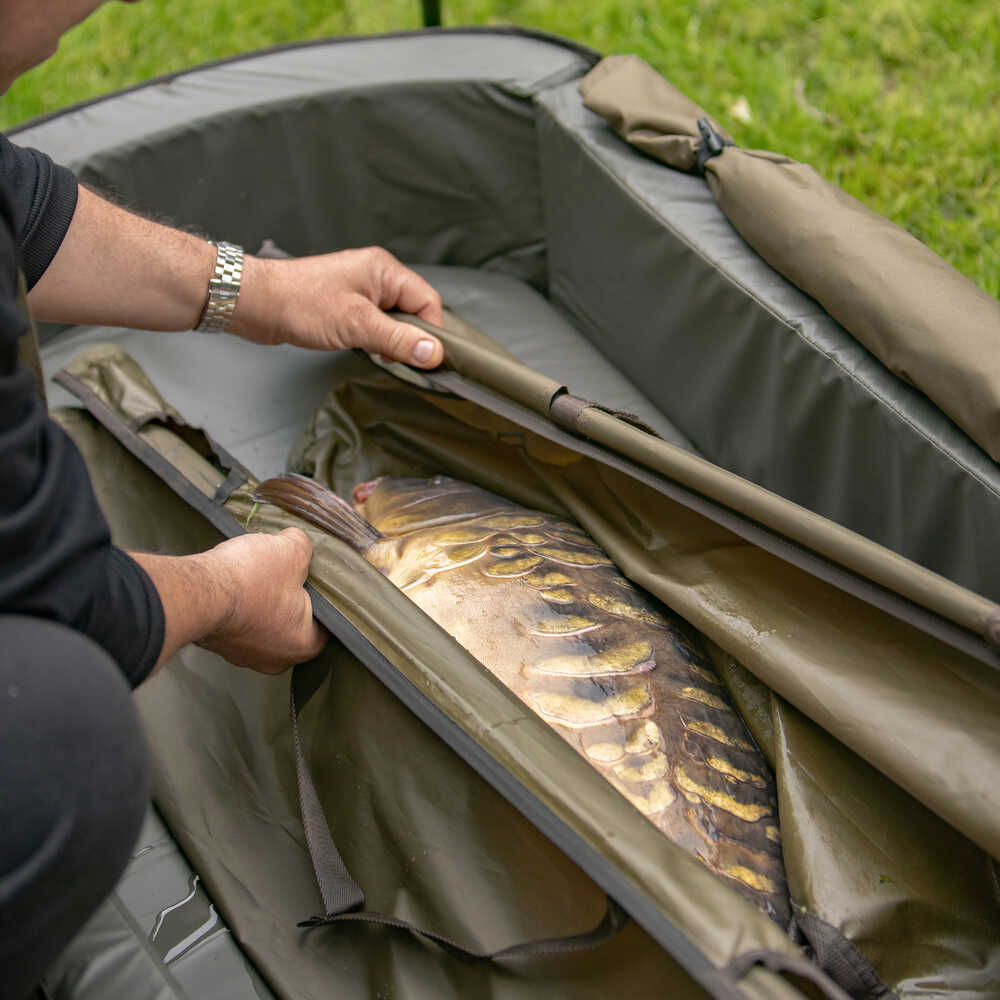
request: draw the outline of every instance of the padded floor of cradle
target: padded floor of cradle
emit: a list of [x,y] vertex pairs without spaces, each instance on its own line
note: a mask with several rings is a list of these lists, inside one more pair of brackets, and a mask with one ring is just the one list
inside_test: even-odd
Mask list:
[[[283,470],[289,448],[328,390],[334,361],[329,355],[286,346],[260,347],[232,337],[187,333],[158,333],[102,327],[83,326],[69,329],[42,349],[43,362],[49,378],[87,344],[102,341],[116,341],[141,364],[162,393],[191,423],[205,428],[219,443],[234,453],[260,480]],[[472,324],[477,325],[526,364],[567,384],[571,392],[595,402],[637,415],[667,440],[694,450],[676,427],[543,296],[523,282],[503,275],[467,268],[427,265],[416,268],[439,290],[446,304]],[[49,406],[76,404],[68,393],[48,381]]]

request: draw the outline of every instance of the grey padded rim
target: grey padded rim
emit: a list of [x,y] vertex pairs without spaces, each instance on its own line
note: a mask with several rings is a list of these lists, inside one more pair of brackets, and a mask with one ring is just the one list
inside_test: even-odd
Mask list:
[[488,81],[501,83],[507,91],[527,97],[558,81],[581,76],[599,58],[596,52],[554,36],[522,29],[435,29],[374,36],[348,36],[279,46],[208,63],[164,76],[39,117],[7,131],[19,144],[38,147],[60,162],[74,169],[94,155],[187,125],[192,120],[239,113],[255,107],[305,99],[331,91],[370,88],[410,82]]
[[546,42],[576,54],[587,64],[595,64],[601,57],[601,53],[583,44],[542,30],[513,26],[470,26],[432,27],[375,34],[338,36],[283,43],[212,60],[179,70],[158,75],[133,85],[118,89],[111,94],[99,95],[35,117],[9,129],[6,134],[14,135],[103,102],[150,87],[163,86],[190,74],[255,59],[262,56],[301,51],[310,48],[398,38],[409,39],[431,36],[478,36],[489,35],[526,38]]

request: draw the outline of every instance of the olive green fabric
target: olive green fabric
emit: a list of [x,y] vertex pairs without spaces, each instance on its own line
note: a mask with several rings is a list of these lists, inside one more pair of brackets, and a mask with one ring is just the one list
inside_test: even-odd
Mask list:
[[584,107],[575,81],[546,90],[537,99],[551,300],[712,462],[884,545],[984,596],[1000,601],[1000,563],[983,539],[992,537],[1000,517],[1000,467],[923,394],[897,377],[819,306],[753,252],[721,211],[701,176],[668,168],[622,141],[603,118]]
[[[783,844],[793,897],[802,910],[838,928],[850,927],[849,937],[900,997],[922,996],[928,982],[938,981],[941,995],[989,995],[1000,980],[1000,952],[995,943],[1000,931],[995,862],[887,778],[762,684],[734,659],[713,646],[712,655],[752,733],[776,769]],[[980,957],[970,962],[969,945],[975,940]],[[913,935],[907,948],[899,948],[902,934]]]
[[[315,529],[307,528],[314,542],[312,582],[412,682],[557,815],[606,858],[696,944],[717,969],[754,947],[794,956],[796,950],[769,919],[720,883],[690,855],[670,843],[566,744],[399,591],[352,550]],[[136,400],[142,408],[119,411],[129,421],[166,407],[137,365],[111,345],[95,345],[68,366],[69,373],[106,401]],[[212,496],[224,477],[167,428],[149,424],[138,435],[183,472],[205,496]],[[252,481],[234,493],[224,506],[245,522],[252,515],[253,530],[274,530],[299,520],[268,507],[254,511]],[[159,791],[156,798],[182,843],[188,844],[185,828],[193,820],[179,793],[172,805]],[[475,428],[457,430],[474,447],[487,446],[509,475],[524,474],[515,451],[492,449]],[[358,433],[346,427],[346,449],[363,469],[383,460],[376,449],[357,448]],[[746,976],[746,996],[755,996],[756,981],[762,978],[768,990],[781,992],[780,982],[761,969]],[[373,368],[363,358],[344,355],[345,374]],[[577,926],[554,931],[563,934],[593,927],[600,915],[600,909]],[[554,504],[542,483],[530,495],[540,503]],[[198,856],[193,859],[208,881],[213,861]],[[404,912],[411,922],[441,926],[441,922]],[[324,802],[336,802],[336,793],[324,794],[321,777],[314,774]],[[459,928],[445,924],[441,932],[459,938]],[[443,415],[445,433],[455,430],[454,422]],[[381,374],[385,386],[402,386],[398,381]],[[483,949],[502,944],[486,939],[477,942]],[[176,739],[176,729],[168,724],[164,738]],[[496,834],[483,834],[486,843],[494,842]],[[366,889],[363,872],[353,872]],[[219,895],[217,883],[209,882],[215,896]],[[163,756],[172,761],[176,747]],[[539,937],[535,930],[519,937]]]
[[[646,434],[637,434],[634,427],[584,400],[576,400],[565,420],[556,420],[571,430],[711,498],[848,569],[936,613],[980,637],[995,653],[984,653],[999,667],[995,650],[1000,648],[1000,606],[846,529],[713,465],[677,446]],[[565,388],[555,380],[545,378],[485,341],[470,337],[467,328],[441,329],[415,317],[395,314],[438,335],[445,344],[449,366],[544,417],[556,418]]]
[[[579,997],[654,996],[666,987],[681,1000],[706,995],[633,923],[610,944],[590,955],[505,967],[465,963],[406,935],[350,925],[304,932],[295,925],[321,908],[299,817],[288,710],[288,675],[270,678],[237,669],[198,647],[187,647],[136,693],[153,759],[154,797],[235,935],[276,994],[289,1000],[325,1000],[329,997],[482,998]],[[605,895],[334,642],[322,658],[331,675],[302,717],[304,743],[340,849],[372,905],[487,946],[587,928],[601,917]],[[119,544],[173,554],[202,550],[220,538],[210,526],[86,415],[61,410],[58,417],[83,451]],[[178,444],[172,457],[207,486],[213,477],[202,458]],[[261,516],[256,526],[276,531],[291,519]],[[239,506],[247,513],[251,505],[244,494]]]
[[[815,299],[893,371],[925,392],[995,460],[1000,458],[1000,304],[917,240],[823,179],[811,167],[774,153],[728,146],[705,163],[705,177],[723,211],[743,237],[767,262]],[[700,143],[697,120],[707,114],[672,86],[637,56],[608,56],[579,83],[586,106],[604,116],[621,135],[638,148],[680,170],[692,170]]]
[[[992,775],[1000,762],[994,724],[1000,687],[996,675],[794,570],[771,563],[771,559],[621,478],[577,461],[468,406],[427,397],[422,405],[380,378],[345,383],[331,398],[297,452],[298,465],[346,493],[355,482],[377,474],[445,472],[478,481],[530,505],[553,508],[553,496],[538,495],[541,480],[629,574],[746,661],[843,738],[857,742],[860,729],[870,755],[911,781],[922,771],[925,800],[934,798],[977,802],[996,846],[1000,811],[991,798]],[[1000,917],[991,858],[869,764],[777,696],[766,691],[767,730],[748,721],[779,767],[781,831],[790,823],[789,877],[799,903],[846,934],[900,996],[918,996],[928,976],[943,976],[942,997],[954,989],[987,998],[1000,968]],[[954,746],[956,713],[985,740],[977,752]],[[519,439],[526,454],[519,473],[509,466]],[[751,681],[730,684],[744,707]],[[448,428],[437,411],[442,409],[468,426]],[[469,424],[483,433],[478,450],[469,438]],[[637,542],[643,537],[657,540],[652,553]],[[979,713],[984,694],[990,705]]]
[[[928,714],[944,715],[978,737],[952,753],[950,774],[938,774],[946,796],[975,798],[988,826],[998,815],[985,786],[995,765],[976,719],[981,702],[996,700],[996,677],[877,613],[865,612],[798,572],[768,566],[769,557],[731,540],[659,496],[465,403],[420,394],[351,358],[344,373],[351,376],[320,411],[298,450],[299,463],[342,489],[376,473],[445,471],[473,478],[530,505],[571,512],[614,556],[624,569],[737,654],[751,669],[833,732],[872,728],[875,747],[892,744],[917,772],[933,770],[950,734]],[[1000,924],[990,859],[904,792],[750,677],[725,670],[755,735],[777,766],[791,882],[800,906],[846,933],[892,988],[909,997],[926,975],[944,976],[940,995],[988,996],[997,957]],[[692,871],[648,823],[588,769],[503,689],[353,552],[310,529],[317,546],[313,580],[397,665],[535,791],[605,851],[613,844],[619,869],[632,873],[718,966],[759,935],[774,949],[776,928],[695,865]],[[113,350],[94,349],[72,368],[93,389],[163,409],[132,365]],[[222,476],[161,427],[140,432],[211,495]],[[265,507],[255,513],[250,527],[272,531],[290,519]],[[226,506],[246,521],[252,484],[236,492]],[[169,814],[182,828],[193,821],[178,787]],[[361,726],[360,744],[374,735],[364,721],[378,716],[345,708]],[[157,707],[166,742],[176,738],[170,714]],[[764,600],[750,600],[747,571]],[[653,550],[635,543],[641,537],[659,539]],[[665,868],[647,865],[656,856],[671,857]],[[173,770],[177,749],[172,746],[163,767]],[[823,678],[823,668],[840,672],[836,684]],[[964,697],[960,678],[980,689]],[[770,605],[772,622],[759,623],[762,608]],[[843,621],[852,621],[861,634],[843,632]],[[207,878],[214,862],[196,859]],[[772,699],[770,721],[762,718],[766,699]],[[917,711],[924,712],[922,729],[912,723]],[[901,919],[906,919],[907,936],[899,942]],[[933,879],[923,869],[934,857]],[[227,685],[224,704],[235,698]]]

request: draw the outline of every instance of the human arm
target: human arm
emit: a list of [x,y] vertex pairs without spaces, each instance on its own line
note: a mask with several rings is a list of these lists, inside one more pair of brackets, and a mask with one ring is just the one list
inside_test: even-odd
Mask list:
[[162,602],[165,621],[164,640],[154,671],[180,648],[194,642],[220,654],[234,664],[265,673],[277,673],[290,666],[313,658],[322,650],[328,634],[313,620],[310,600],[304,586],[312,550],[307,534],[291,527],[275,535],[250,534],[230,539],[203,553],[177,557],[131,552],[132,557],[150,577]]
[[177,558],[141,554],[131,557],[114,546],[93,493],[81,455],[63,430],[47,417],[30,372],[18,365],[17,346],[29,323],[16,304],[18,264],[23,268],[30,288],[45,276],[78,208],[77,185],[71,175],[40,154],[15,148],[0,136],[0,482],[4,483],[0,504],[0,613],[33,615],[59,621],[94,639],[112,655],[134,686],[142,682],[154,666],[187,641],[201,640],[236,663],[271,672],[315,653],[324,638],[305,611],[309,602],[302,587],[309,556],[308,543],[290,544],[265,536],[223,543],[206,553]]
[[[440,342],[417,328],[388,317],[383,310],[397,308],[439,325],[442,319],[440,299],[432,287],[383,249],[371,247],[288,260],[266,260],[246,255],[241,292],[228,330],[245,339],[262,344],[289,343],[313,349],[359,347],[422,367],[435,367],[444,356]],[[81,186],[69,227],[50,262],[29,293],[29,304],[37,318],[58,322],[88,323],[167,331],[193,329],[203,312],[216,249],[202,238],[149,220],[118,207]],[[429,354],[414,354],[419,344],[429,345]]]

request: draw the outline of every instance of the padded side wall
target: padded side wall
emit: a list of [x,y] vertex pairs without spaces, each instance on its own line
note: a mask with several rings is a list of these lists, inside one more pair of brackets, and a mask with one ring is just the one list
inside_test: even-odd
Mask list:
[[312,95],[291,105],[275,103],[188,124],[186,128],[150,136],[94,155],[80,171],[81,180],[135,207],[254,249],[268,237],[296,256],[358,246],[383,245],[405,261],[458,264],[498,270],[538,284],[544,280],[544,254],[532,108],[525,101],[479,81],[456,83],[397,84]]
[[570,314],[577,325],[711,460],[863,534],[993,599],[1000,598],[1000,565],[985,545],[1000,517],[1000,469],[921,394],[898,380],[819,308],[753,254],[718,209],[702,179],[667,169],[625,146],[599,117],[584,109],[573,82],[546,92],[539,99],[539,129],[550,266],[550,297]]
[[371,244],[384,245],[406,261],[465,265],[500,271],[544,286],[545,266],[534,113],[529,97],[547,82],[581,74],[589,63],[577,50],[537,38],[456,31],[369,39],[344,39],[262,54],[195,70],[98,101],[17,131],[16,142],[38,147],[75,169],[83,181],[143,211],[255,249],[267,237],[297,255]]
[[405,261],[458,264],[499,270],[536,283],[542,282],[544,262],[532,109],[526,102],[481,82],[385,85],[311,96],[292,105],[261,105],[246,113],[233,113],[97,154],[80,171],[81,180],[142,210],[168,215],[172,221],[255,249],[268,236],[295,256],[374,244],[386,247]]

